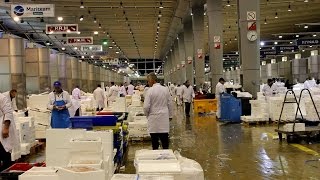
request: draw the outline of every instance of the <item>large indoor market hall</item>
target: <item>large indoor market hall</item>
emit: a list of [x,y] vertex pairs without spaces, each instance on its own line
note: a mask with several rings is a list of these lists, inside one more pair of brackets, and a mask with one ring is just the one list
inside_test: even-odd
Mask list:
[[298,180],[320,180],[320,0],[0,0],[0,180]]

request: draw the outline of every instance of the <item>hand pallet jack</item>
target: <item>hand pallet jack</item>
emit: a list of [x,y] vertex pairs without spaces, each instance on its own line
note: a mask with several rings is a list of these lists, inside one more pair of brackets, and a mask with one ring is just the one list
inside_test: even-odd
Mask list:
[[[295,126],[296,122],[299,122],[300,120],[305,121],[302,114],[300,107],[301,99],[302,99],[302,95],[304,91],[307,91],[310,97],[318,117],[318,118],[320,122],[320,117],[317,109],[312,96],[309,90],[304,88],[301,92],[299,98],[299,102],[297,99],[295,94],[293,90],[288,90],[285,95],[284,101],[282,107],[278,123],[278,128],[274,130],[278,133],[279,137],[279,140],[281,143],[283,134],[287,134],[287,142],[290,143],[296,142],[301,140],[301,137],[306,137],[309,141],[313,135],[319,135],[320,133],[320,127],[318,126],[307,126],[304,131],[295,131]],[[280,128],[280,125],[281,119],[285,104],[291,104],[289,103],[297,104],[297,110],[296,108],[295,118],[293,122],[293,130],[291,131],[287,131],[282,128]],[[294,97],[294,101],[287,101],[287,97],[290,92],[292,93]],[[301,116],[301,120],[297,118],[298,114],[298,110]]]

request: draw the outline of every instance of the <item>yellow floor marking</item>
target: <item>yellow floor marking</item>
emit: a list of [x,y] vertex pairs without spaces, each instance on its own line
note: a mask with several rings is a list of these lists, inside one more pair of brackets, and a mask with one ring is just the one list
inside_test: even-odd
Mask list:
[[302,145],[298,144],[290,144],[290,145],[299,149],[300,150],[312,155],[316,156],[320,156],[318,152],[317,152]]

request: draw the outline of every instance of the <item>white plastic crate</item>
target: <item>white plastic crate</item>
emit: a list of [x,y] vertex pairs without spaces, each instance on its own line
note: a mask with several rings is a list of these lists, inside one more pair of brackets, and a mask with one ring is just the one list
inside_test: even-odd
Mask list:
[[92,167],[98,169],[102,169],[102,167],[103,161],[101,160],[91,160],[87,159],[89,160],[71,160],[68,165],[68,167]]
[[96,169],[91,167],[68,167],[64,168],[59,168],[58,173],[60,177],[60,180],[94,180],[105,180],[105,173],[104,171],[100,169]]
[[72,138],[70,141],[71,152],[72,151],[90,152],[100,152],[102,148],[102,145],[101,138]]
[[305,124],[303,123],[295,123],[295,127],[293,129],[294,124],[292,123],[288,123],[290,124],[285,124],[283,127],[284,131],[288,132],[292,132],[293,130],[296,131],[305,131]]

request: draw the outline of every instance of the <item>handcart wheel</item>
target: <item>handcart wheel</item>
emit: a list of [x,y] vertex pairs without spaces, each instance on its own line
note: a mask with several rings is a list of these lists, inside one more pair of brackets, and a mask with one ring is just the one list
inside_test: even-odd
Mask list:
[[282,143],[282,133],[278,133],[280,143],[281,141]]

